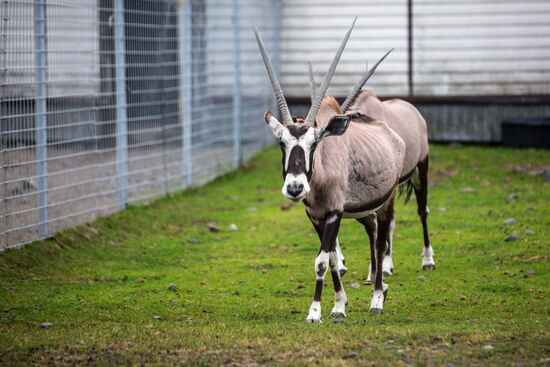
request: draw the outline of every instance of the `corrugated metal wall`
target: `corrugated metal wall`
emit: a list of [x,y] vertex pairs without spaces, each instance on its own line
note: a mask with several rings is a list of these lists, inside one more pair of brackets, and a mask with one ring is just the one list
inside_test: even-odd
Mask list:
[[[413,94],[433,96],[495,94],[531,94],[550,93],[550,0],[412,0],[413,46]],[[284,0],[282,24],[282,83],[287,96],[308,96],[307,62],[312,61],[324,75],[339,42],[355,15],[359,18],[329,91],[332,95],[346,95],[351,85],[359,78],[367,60],[372,63],[391,47],[396,49],[379,69],[369,86],[376,94],[390,96],[407,94],[408,53],[407,48],[408,23],[407,19],[408,9],[406,0],[363,1],[357,0],[336,1],[328,0]]]
[[309,96],[308,61],[318,68],[319,75],[324,75],[329,66],[333,56],[354,17],[358,15],[358,20],[333,79],[329,93],[335,95],[346,95],[351,87],[361,76],[366,67],[367,60],[373,63],[392,47],[396,49],[379,69],[370,86],[380,94],[391,95],[403,95],[407,93],[407,3],[403,0],[362,1],[358,0],[337,1],[325,0],[283,0],[281,49],[282,83],[286,96]]
[[414,93],[420,95],[536,94],[550,93],[550,0],[413,0],[414,68]]

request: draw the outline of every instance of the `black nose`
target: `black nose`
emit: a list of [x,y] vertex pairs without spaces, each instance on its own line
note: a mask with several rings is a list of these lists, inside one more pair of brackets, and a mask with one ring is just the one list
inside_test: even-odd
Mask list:
[[292,184],[288,186],[287,190],[288,194],[294,197],[296,197],[302,193],[303,189],[303,184]]

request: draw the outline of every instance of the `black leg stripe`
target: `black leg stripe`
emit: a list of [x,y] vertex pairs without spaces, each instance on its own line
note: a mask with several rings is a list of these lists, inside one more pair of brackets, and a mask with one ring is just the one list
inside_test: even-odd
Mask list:
[[320,279],[316,280],[315,292],[313,300],[316,301],[320,302],[321,300],[321,296],[323,288],[323,283],[324,283],[323,279]]

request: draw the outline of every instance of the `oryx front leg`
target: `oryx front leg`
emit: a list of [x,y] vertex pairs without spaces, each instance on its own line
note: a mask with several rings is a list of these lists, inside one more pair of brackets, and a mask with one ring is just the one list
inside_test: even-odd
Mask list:
[[321,297],[324,283],[324,279],[328,270],[332,258],[332,266],[337,276],[337,284],[335,281],[335,289],[338,282],[341,291],[343,292],[336,267],[337,256],[335,250],[335,243],[339,228],[341,217],[341,213],[333,213],[327,215],[321,220],[312,220],[321,239],[321,248],[319,253],[315,260],[315,267],[314,267],[316,278],[315,292],[306,321],[313,323],[321,323]]
[[324,279],[329,266],[329,253],[322,250],[321,251],[315,260],[315,265],[316,281],[314,297],[313,301],[310,307],[308,315],[306,321],[313,323],[321,323],[321,299],[322,291],[324,283]]

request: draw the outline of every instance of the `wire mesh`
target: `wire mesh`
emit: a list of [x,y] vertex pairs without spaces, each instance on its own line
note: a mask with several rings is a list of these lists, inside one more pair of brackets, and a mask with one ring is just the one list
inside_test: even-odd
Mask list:
[[0,2],[0,41],[1,177],[0,251],[46,237],[64,228],[74,226],[117,211],[129,203],[148,200],[193,185],[200,185],[233,168],[272,141],[262,121],[263,112],[272,102],[272,93],[250,29],[251,22],[256,20],[274,57],[278,60],[279,38],[278,18],[271,16],[282,5],[277,0],[262,2],[247,0],[177,1],[163,0],[18,0]]

